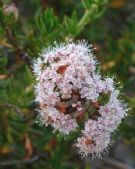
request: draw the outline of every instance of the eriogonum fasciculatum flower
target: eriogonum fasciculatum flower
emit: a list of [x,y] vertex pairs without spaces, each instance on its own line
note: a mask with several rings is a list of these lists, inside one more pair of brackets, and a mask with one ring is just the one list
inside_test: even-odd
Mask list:
[[82,156],[86,156],[90,154],[93,156],[97,156],[99,157],[102,152],[106,150],[110,141],[110,136],[113,131],[117,128],[121,121],[126,115],[127,109],[125,105],[118,99],[119,95],[119,91],[115,87],[114,82],[112,78],[102,78],[97,67],[97,62],[92,52],[91,46],[87,45],[86,41],[82,41],[75,43],[71,42],[63,44],[57,45],[54,47],[43,50],[40,57],[35,60],[33,66],[33,70],[36,77],[35,94],[36,92],[36,102],[38,102],[40,106],[39,112],[40,118],[43,124],[47,125],[51,125],[54,129],[54,131],[58,131],[66,136],[72,132],[76,132],[80,126],[85,126],[81,130],[80,136],[77,139],[75,144]]

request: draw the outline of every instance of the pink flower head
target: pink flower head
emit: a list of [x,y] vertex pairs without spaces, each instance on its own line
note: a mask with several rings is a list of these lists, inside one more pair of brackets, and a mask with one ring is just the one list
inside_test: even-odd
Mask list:
[[113,131],[117,128],[121,121],[125,117],[127,110],[126,106],[118,99],[119,93],[117,89],[116,91],[113,79],[109,78],[102,78],[100,74],[96,72],[97,61],[93,55],[91,48],[85,41],[83,41],[76,43],[71,42],[59,45],[52,48],[48,48],[41,53],[41,57],[34,61],[33,70],[37,81],[35,85],[36,101],[39,103],[40,107],[39,113],[41,118],[42,123],[46,125],[51,125],[54,129],[54,131],[58,131],[66,136],[72,132],[77,132],[77,128],[81,126],[80,124],[84,123],[84,129],[81,129],[81,136],[77,140],[75,144],[79,151],[83,156],[91,155],[100,157],[102,152],[106,150],[109,144],[110,140],[110,136]]

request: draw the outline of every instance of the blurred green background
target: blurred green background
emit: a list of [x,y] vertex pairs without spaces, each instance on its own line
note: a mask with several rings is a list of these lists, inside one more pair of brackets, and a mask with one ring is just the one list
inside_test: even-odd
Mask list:
[[[45,0],[0,0],[0,169],[70,169],[128,169],[135,168],[135,1],[133,0]],[[120,126],[118,130],[112,137],[112,144],[110,147],[109,154],[102,159],[93,161],[89,158],[81,160],[77,152],[72,146],[73,142],[72,137],[65,140],[58,138],[52,133],[52,129],[41,126],[37,123],[37,113],[35,109],[38,107],[34,102],[34,97],[33,86],[34,80],[31,66],[33,58],[38,57],[38,53],[41,52],[42,48],[51,45],[55,41],[60,42],[64,42],[71,38],[74,40],[86,39],[94,48],[94,52],[101,65],[101,71],[104,76],[114,76],[116,81],[120,82],[123,87],[121,90],[122,96],[130,108],[129,115]]]

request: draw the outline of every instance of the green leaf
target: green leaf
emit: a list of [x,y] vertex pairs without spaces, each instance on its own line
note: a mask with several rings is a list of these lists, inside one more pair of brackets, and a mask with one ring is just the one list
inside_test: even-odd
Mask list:
[[53,9],[49,8],[44,12],[42,14],[41,12],[37,15],[35,19],[37,27],[40,33],[44,35],[47,35],[53,32],[59,25],[58,17],[56,16],[55,15]]
[[74,11],[71,16],[72,17],[65,16],[64,20],[64,24],[65,28],[67,34],[76,35],[79,33],[79,30],[77,26],[78,24],[78,20],[76,11]]

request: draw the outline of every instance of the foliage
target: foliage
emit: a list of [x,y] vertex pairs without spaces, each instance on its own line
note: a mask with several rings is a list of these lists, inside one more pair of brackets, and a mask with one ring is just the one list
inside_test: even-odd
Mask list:
[[[134,127],[135,117],[134,113],[135,107],[135,43],[134,2],[122,0],[114,0],[110,1],[104,0],[89,0],[75,1],[71,0],[49,1],[42,0],[38,1],[34,0],[20,0],[19,2],[15,0],[1,0],[0,3],[0,90],[0,165],[4,164],[0,168],[6,168],[4,161],[14,162],[16,163],[9,168],[20,169],[29,168],[36,169],[45,167],[51,169],[81,168],[82,163],[71,145],[72,138],[64,140],[61,136],[57,139],[51,133],[52,129],[43,127],[36,123],[37,119],[37,115],[35,109],[38,106],[33,102],[34,98],[33,91],[33,77],[31,69],[31,60],[36,57],[38,57],[38,53],[41,52],[42,48],[53,44],[54,41],[60,42],[69,40],[71,38],[75,40],[78,39],[85,39],[94,46],[97,57],[101,64],[103,74],[108,75],[113,75],[114,73],[116,79],[119,80],[124,88],[122,92],[126,93],[125,98],[132,109],[128,112],[132,115],[132,119],[130,115],[121,126],[119,134],[125,140],[127,137],[129,143],[135,145],[135,125]],[[18,165],[15,160],[21,160]]]

